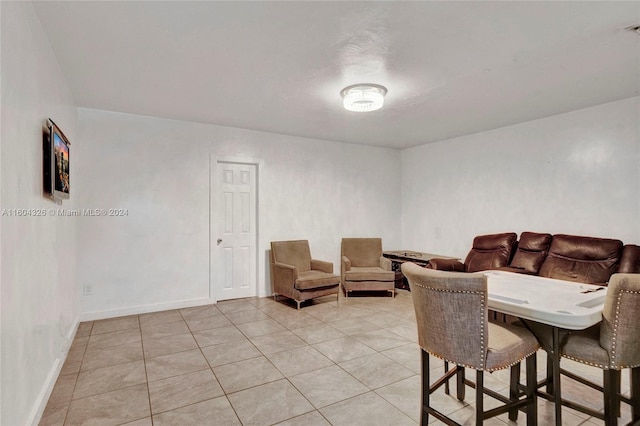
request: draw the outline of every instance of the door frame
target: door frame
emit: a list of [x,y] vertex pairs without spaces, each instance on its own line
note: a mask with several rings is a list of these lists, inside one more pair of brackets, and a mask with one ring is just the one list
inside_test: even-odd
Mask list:
[[260,231],[261,227],[260,214],[262,203],[260,195],[263,189],[261,179],[264,169],[264,161],[260,159],[247,157],[219,156],[212,152],[210,156],[209,225],[209,298],[213,303],[217,303],[218,299],[218,289],[216,285],[216,271],[221,258],[217,249],[216,241],[219,236],[219,228],[220,224],[219,219],[221,216],[218,211],[219,207],[218,196],[221,189],[221,184],[217,178],[219,163],[227,163],[251,165],[256,167],[256,211],[255,254],[256,258],[255,285],[255,296],[259,297],[264,293],[260,290],[264,287],[264,281],[259,278],[263,275],[259,272],[264,270],[265,266],[263,259],[259,254],[261,251],[261,245]]

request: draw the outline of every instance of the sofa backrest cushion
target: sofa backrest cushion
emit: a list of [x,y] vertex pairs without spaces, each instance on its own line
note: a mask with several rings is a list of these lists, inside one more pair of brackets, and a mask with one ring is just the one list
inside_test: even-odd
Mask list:
[[629,244],[624,246],[622,252],[620,263],[619,267],[617,272],[622,273],[640,273],[640,246],[634,245]]
[[273,261],[293,266],[297,268],[299,272],[305,272],[311,270],[311,258],[308,240],[296,240],[292,241],[277,241],[271,242],[272,256]]
[[517,234],[513,233],[503,233],[499,234],[495,234],[476,236],[473,242],[473,246],[466,258],[464,263],[466,272],[475,272],[499,268],[507,265],[509,261],[512,249],[517,238]]
[[382,255],[382,242],[381,238],[342,238],[341,251],[342,256],[346,256],[351,262],[351,266],[358,267],[380,266],[380,258]]
[[522,232],[515,253],[509,265],[511,267],[521,269],[525,272],[532,274],[537,274],[541,266],[547,255],[552,239],[551,234],[527,232]]
[[549,252],[540,269],[539,276],[554,278],[577,282],[605,284],[612,274],[616,272],[621,258],[623,243],[619,240],[558,234],[553,236]]

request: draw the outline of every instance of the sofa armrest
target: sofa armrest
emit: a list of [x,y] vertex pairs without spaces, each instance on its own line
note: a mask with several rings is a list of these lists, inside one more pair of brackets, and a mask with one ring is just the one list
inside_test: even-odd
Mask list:
[[465,267],[463,263],[456,259],[449,259],[433,258],[435,259],[430,259],[428,264],[428,268],[433,269],[444,271],[465,272]]
[[392,263],[390,259],[383,256],[382,255],[379,259],[380,267],[381,268],[386,271],[391,271],[392,269]]
[[333,272],[333,263],[325,261],[315,259],[311,259],[311,269],[314,270],[322,271],[323,272],[332,274]]

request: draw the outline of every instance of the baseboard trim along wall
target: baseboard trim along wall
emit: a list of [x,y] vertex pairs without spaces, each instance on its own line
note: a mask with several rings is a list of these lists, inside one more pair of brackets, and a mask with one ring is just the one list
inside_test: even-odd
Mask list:
[[28,425],[38,425],[41,419],[56,382],[59,376],[72,344],[80,321],[76,318],[66,335],[66,342],[60,356],[54,362],[44,383],[38,396],[35,401],[27,422]]
[[211,304],[215,304],[216,300],[212,298],[204,298],[200,299],[193,299],[189,300],[148,305],[141,305],[118,309],[92,312],[85,312],[80,315],[80,320],[81,322],[98,320],[117,317],[155,312],[167,310],[184,308]]

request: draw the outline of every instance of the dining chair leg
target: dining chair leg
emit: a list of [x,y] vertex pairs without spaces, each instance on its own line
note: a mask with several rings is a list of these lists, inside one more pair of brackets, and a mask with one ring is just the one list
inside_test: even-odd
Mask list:
[[546,368],[546,391],[549,395],[553,395],[554,393],[553,382],[553,361],[549,353],[547,353]]
[[536,395],[537,387],[537,361],[536,352],[526,359],[526,396],[528,403],[526,410],[527,416],[527,426],[534,426],[538,424],[537,413],[537,399]]
[[603,386],[604,408],[604,422],[605,426],[617,426],[616,404],[616,400],[618,400],[616,382],[615,376],[616,370],[608,369],[603,371]]
[[[521,363],[517,363],[511,367],[510,372],[510,384],[509,397],[512,402],[517,401],[519,397],[519,390],[521,367]],[[518,413],[518,409],[514,409],[509,411],[508,419],[512,421],[517,421]]]
[[557,327],[553,327],[552,334],[552,348],[551,357],[553,357],[552,361],[553,389],[555,426],[562,426],[562,405],[561,388],[560,355],[559,330]]
[[613,374],[612,379],[614,380],[612,389],[615,397],[614,404],[614,411],[616,417],[621,417],[621,400],[619,396],[621,393],[621,370],[613,370]]
[[456,375],[456,387],[457,399],[460,401],[464,401],[465,397],[465,368],[461,366],[459,366]]
[[630,393],[631,405],[632,423],[640,423],[640,367],[632,367],[630,372],[630,376],[631,391]]
[[428,426],[428,419],[429,415],[428,411],[430,394],[429,377],[429,354],[425,351],[421,349],[422,367],[422,380],[421,403],[422,404],[421,411],[420,422],[421,426]]
[[[476,400],[476,426],[482,426],[483,422],[484,412],[483,402],[484,392],[484,385],[483,381],[484,377],[484,372],[481,370],[476,370],[476,390],[475,394]],[[464,369],[461,370],[464,371]]]
[[[445,383],[445,394],[448,395],[450,394],[450,389],[449,382],[448,379]],[[444,374],[446,374],[449,370],[449,365],[448,361],[444,361]]]

